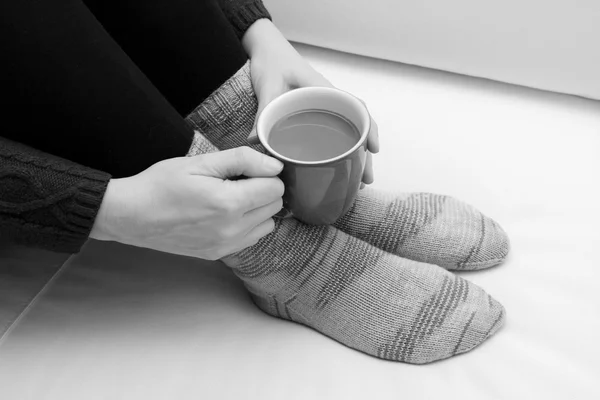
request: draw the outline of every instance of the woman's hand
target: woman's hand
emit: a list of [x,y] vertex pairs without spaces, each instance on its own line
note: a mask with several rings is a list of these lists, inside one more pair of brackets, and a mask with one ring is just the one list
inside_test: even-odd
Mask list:
[[[110,181],[92,231],[89,237],[101,240],[111,240],[166,252],[212,260],[216,260],[252,245],[274,229],[273,217],[282,207],[283,184],[277,177],[283,166],[280,161],[245,147],[187,158],[176,158],[163,161],[132,177]],[[245,175],[249,179],[228,180]]]
[[[311,66],[293,47],[283,36],[279,30],[268,19],[261,19],[254,23],[243,36],[243,45],[251,60],[251,73],[253,85],[259,102],[258,114],[274,99],[284,93],[295,88],[315,86],[334,87],[331,83]],[[368,140],[368,146],[369,152],[363,180],[365,184],[373,183],[373,173],[370,153],[377,153],[379,149],[378,129],[376,123],[372,120],[372,127]]]

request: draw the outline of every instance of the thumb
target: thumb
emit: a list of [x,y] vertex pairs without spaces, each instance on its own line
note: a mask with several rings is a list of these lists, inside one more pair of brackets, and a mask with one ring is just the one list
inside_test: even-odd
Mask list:
[[200,163],[201,168],[199,174],[216,178],[223,179],[233,178],[242,176],[249,177],[273,177],[279,174],[283,168],[283,164],[279,160],[256,151],[248,147],[240,147],[232,149],[193,157]]
[[312,68],[303,74],[302,74],[297,77],[297,82],[299,87],[327,87],[334,88],[334,85],[326,78],[321,74]]
[[276,98],[287,91],[286,85],[282,82],[278,82],[275,80],[268,80],[264,82],[256,92],[257,97],[258,101],[258,107],[257,112],[252,131],[248,138],[249,143],[254,144],[259,143],[257,134],[256,129],[258,118],[267,105]]
[[[282,81],[274,79],[267,79],[257,92],[258,106],[257,115],[257,119],[267,105],[275,99],[287,91],[288,91],[287,85]],[[256,126],[256,120],[255,123]]]

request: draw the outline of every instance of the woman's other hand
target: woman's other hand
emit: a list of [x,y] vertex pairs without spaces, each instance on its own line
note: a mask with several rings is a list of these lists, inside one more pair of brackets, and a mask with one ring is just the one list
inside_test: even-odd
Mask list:
[[[317,86],[334,87],[331,83],[308,63],[283,36],[271,21],[264,18],[254,23],[243,36],[243,45],[251,60],[251,75],[254,89],[259,102],[258,115],[262,112],[266,105],[279,96],[288,91],[296,88]],[[368,157],[363,179],[364,184],[369,184],[373,182],[373,174],[371,154],[379,151],[378,125],[372,120],[372,127],[368,140]]]

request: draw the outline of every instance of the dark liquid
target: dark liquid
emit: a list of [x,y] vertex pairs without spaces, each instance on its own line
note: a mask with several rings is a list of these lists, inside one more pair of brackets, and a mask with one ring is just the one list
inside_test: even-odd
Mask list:
[[273,127],[267,141],[274,151],[286,157],[300,161],[319,161],[334,158],[346,152],[356,145],[360,138],[360,134],[356,126],[342,116],[328,111],[318,110],[307,110],[290,114],[280,119]]

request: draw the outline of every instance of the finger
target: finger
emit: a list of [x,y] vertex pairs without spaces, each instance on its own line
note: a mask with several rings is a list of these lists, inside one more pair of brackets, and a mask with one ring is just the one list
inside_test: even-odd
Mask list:
[[368,185],[368,184],[372,184],[374,181],[373,169],[372,162],[372,156],[370,152],[368,152],[366,161],[365,168],[362,180],[362,182]]
[[193,162],[198,162],[200,167],[199,174],[222,179],[232,178],[240,176],[253,177],[273,177],[280,173],[283,168],[283,164],[279,160],[256,151],[248,147],[240,147],[209,154],[202,155],[191,158]]
[[233,195],[241,201],[241,209],[246,213],[262,207],[281,199],[284,193],[284,185],[280,179],[276,178],[253,178],[230,182],[234,189]]
[[372,153],[378,153],[380,150],[378,126],[377,124],[371,116],[371,127],[368,138],[367,139],[367,144],[368,150]]
[[249,228],[248,232],[268,219],[272,218],[276,214],[282,209],[283,205],[283,200],[281,197],[276,200],[268,204],[258,208],[252,210],[246,213],[243,217],[243,223]]
[[[318,72],[314,71],[314,73],[306,74],[302,75],[298,77],[298,83],[300,87],[315,86],[334,87],[325,77]],[[367,144],[368,148],[371,153],[378,153],[380,150],[378,129],[378,125],[372,117],[370,117],[371,126],[367,140]],[[366,102],[361,99],[358,99],[366,106]]]
[[309,72],[301,74],[296,77],[296,82],[299,87],[329,87],[333,88],[335,86],[331,82],[318,72],[314,70],[312,70]]
[[256,144],[260,143],[256,129],[258,118],[267,105],[286,91],[288,90],[283,83],[273,80],[269,80],[261,85],[256,85],[259,87],[256,91],[258,102],[258,107],[257,112],[251,133],[248,137],[249,144]]
[[267,105],[275,99],[290,89],[281,81],[277,80],[268,80],[264,84],[260,85],[256,93],[258,101],[257,119]]
[[260,239],[270,234],[275,228],[275,222],[273,218],[270,218],[260,224],[253,229],[246,235],[245,240],[249,247],[250,246],[256,244]]
[[[380,150],[379,139],[378,126],[374,119],[370,115],[370,124],[371,126],[367,140],[367,144],[368,150],[372,153],[378,153]],[[362,99],[358,98],[363,104],[367,108],[367,112],[369,112],[366,102]]]
[[226,253],[230,255],[245,249],[254,245],[261,239],[271,233],[275,228],[275,222],[271,217],[269,219],[260,224],[253,229],[241,240],[237,243],[231,246],[231,248]]

